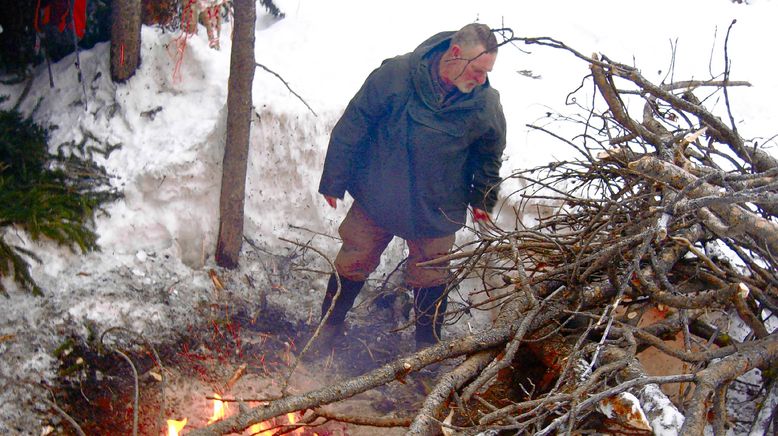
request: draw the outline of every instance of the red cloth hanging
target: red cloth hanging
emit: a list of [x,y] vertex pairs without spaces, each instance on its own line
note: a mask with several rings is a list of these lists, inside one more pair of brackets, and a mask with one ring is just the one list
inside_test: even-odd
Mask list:
[[86,0],[73,0],[73,23],[76,34],[79,39],[83,38],[85,33],[86,23]]
[[[86,0],[38,0],[34,23],[34,27],[37,32],[42,32],[41,28],[46,26],[53,25],[61,32],[69,27],[74,29],[78,40],[84,37],[86,25],[86,15],[87,5]],[[71,16],[71,1],[72,3],[72,19]]]

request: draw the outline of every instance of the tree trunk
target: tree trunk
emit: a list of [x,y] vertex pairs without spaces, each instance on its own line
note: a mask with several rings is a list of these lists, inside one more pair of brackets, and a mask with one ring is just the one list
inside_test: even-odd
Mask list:
[[112,0],[111,46],[110,58],[111,77],[114,82],[124,82],[134,75],[141,62],[140,52],[141,42],[141,0]]
[[218,239],[215,257],[218,265],[227,268],[236,268],[243,236],[245,182],[248,154],[252,104],[252,85],[255,68],[254,45],[255,20],[256,12],[254,0],[234,0],[234,25],[227,104],[228,109],[226,143],[223,164],[223,171],[220,201],[220,222]]

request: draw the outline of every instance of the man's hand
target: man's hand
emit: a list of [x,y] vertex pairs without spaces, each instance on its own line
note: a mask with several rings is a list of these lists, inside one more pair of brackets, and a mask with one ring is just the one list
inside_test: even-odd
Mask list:
[[479,222],[483,221],[486,222],[490,222],[491,220],[489,213],[481,209],[474,207],[472,208],[473,212],[473,218],[475,222]]
[[327,196],[329,195],[324,195],[324,197],[327,203],[334,209],[338,208],[337,207],[337,200],[335,197]]

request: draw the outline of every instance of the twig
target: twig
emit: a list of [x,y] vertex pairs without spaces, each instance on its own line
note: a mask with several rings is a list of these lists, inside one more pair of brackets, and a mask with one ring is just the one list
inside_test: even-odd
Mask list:
[[290,223],[289,228],[295,230],[300,230],[308,232],[315,235],[321,236],[338,241],[340,241],[340,238],[329,234],[317,231],[312,230],[305,227],[304,227],[291,224]]
[[373,354],[371,349],[367,343],[367,342],[360,338],[357,338],[357,339],[365,348],[368,353],[370,358],[371,358],[371,361],[375,362],[376,360]]
[[[736,19],[733,19],[728,28],[727,33],[725,38],[724,49],[724,83],[728,82],[729,78],[730,70],[730,63],[728,51],[728,43],[731,30],[734,25],[737,21]],[[730,126],[735,134],[738,132],[731,109],[728,90],[728,86],[726,84],[722,87],[725,98],[726,105],[730,122]]]
[[117,350],[112,350],[116,353],[123,357],[130,366],[132,370],[134,381],[134,389],[133,412],[133,421],[132,432],[133,436],[137,436],[138,432],[139,406],[139,388],[138,375],[137,370],[131,359],[126,354],[121,351]]
[[760,408],[750,430],[749,436],[767,435],[771,421],[775,427],[778,423],[776,420],[776,413],[778,410],[778,377],[773,377],[769,383],[765,392],[765,396]]
[[318,116],[315,111],[311,108],[305,100],[297,94],[281,76],[260,63],[255,63],[256,66],[261,68],[267,72],[275,76],[285,85],[288,90],[302,102],[315,117]]
[[[659,385],[663,384],[685,382],[693,381],[695,379],[694,375],[685,375],[657,376],[647,377],[628,381],[612,388],[607,389],[587,398],[576,406],[575,409],[580,410],[584,410],[591,407],[596,403],[604,399],[628,390],[637,386],[641,386],[649,384],[655,384]],[[548,434],[562,425],[570,415],[571,411],[556,419],[542,430],[536,433],[537,436]]]
[[535,318],[543,307],[543,304],[538,304],[535,298],[534,293],[527,283],[527,276],[518,253],[517,245],[518,241],[514,239],[513,244],[515,265],[523,286],[523,298],[527,299],[527,304],[530,309],[523,318],[515,335],[507,345],[504,354],[499,361],[495,361],[493,365],[481,372],[477,379],[467,387],[463,393],[462,397],[464,401],[468,401],[473,394],[491,379],[496,376],[499,371],[507,367],[512,363],[517,351]]
[[76,421],[53,401],[46,398],[42,398],[42,401],[49,405],[52,408],[69,423],[80,436],[86,436],[86,434]]
[[224,387],[224,392],[230,391],[234,385],[244,374],[248,364],[243,362],[237,369],[232,376],[227,382]]
[[304,247],[309,249],[320,255],[324,259],[328,262],[332,272],[335,276],[337,281],[337,288],[329,308],[322,318],[313,334],[298,355],[296,355],[288,374],[285,378],[282,387],[282,392],[287,392],[288,385],[291,378],[299,364],[302,358],[309,349],[314,341],[318,338],[319,334],[334,310],[337,301],[341,294],[342,286],[339,275],[333,263],[324,253],[308,244],[302,246],[300,243],[283,238],[278,238],[283,241],[298,246]]
[[[160,369],[160,409],[157,418],[157,432],[161,432],[164,427],[166,408],[166,384],[167,380],[166,376],[166,372],[159,355],[156,349],[147,341],[143,335],[123,327],[114,326],[107,329],[100,335],[100,344],[104,344],[104,339],[106,335],[115,331],[121,331],[129,334],[135,337],[141,341],[147,349],[151,350],[154,357],[154,362]],[[135,373],[136,377],[136,398],[138,394],[137,385],[137,373]]]

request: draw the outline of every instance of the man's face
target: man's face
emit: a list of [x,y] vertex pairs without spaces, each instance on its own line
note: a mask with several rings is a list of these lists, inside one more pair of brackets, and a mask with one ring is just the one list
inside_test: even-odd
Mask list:
[[463,48],[459,46],[453,47],[452,53],[455,57],[452,67],[453,74],[450,77],[452,84],[456,86],[460,92],[469,93],[477,86],[483,85],[487,79],[487,74],[491,72],[496,61],[497,53],[484,53],[484,47],[480,45],[468,48]]

